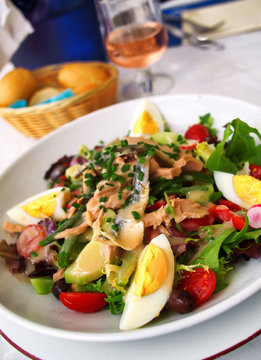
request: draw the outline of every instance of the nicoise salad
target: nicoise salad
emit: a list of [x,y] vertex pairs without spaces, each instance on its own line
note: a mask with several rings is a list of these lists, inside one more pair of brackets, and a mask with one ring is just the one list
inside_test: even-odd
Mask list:
[[[113,314],[121,314],[120,330],[128,330],[138,328],[150,322],[164,309],[178,313],[188,313],[228,286],[227,274],[233,271],[239,261],[259,258],[261,242],[261,146],[257,142],[261,137],[257,129],[250,126],[241,119],[233,119],[224,126],[223,138],[218,139],[215,121],[209,113],[196,118],[191,117],[191,124],[184,134],[178,134],[176,128],[170,129],[162,113],[154,103],[146,100],[141,102],[134,113],[128,134],[107,144],[100,143],[92,149],[80,144],[78,154],[64,156],[51,165],[49,169],[42,169],[48,189],[17,204],[7,211],[9,219],[2,225],[8,237],[0,242],[0,253],[11,273],[23,273],[29,280],[38,295],[51,293],[61,301],[61,305],[78,312],[89,313],[106,308]],[[5,241],[11,237],[14,242]]]

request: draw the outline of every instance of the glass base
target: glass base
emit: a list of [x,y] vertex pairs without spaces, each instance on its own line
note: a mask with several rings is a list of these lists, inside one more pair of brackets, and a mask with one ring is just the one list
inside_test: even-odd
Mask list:
[[174,83],[174,79],[170,75],[162,73],[153,73],[148,69],[143,69],[136,72],[134,80],[124,85],[121,91],[121,96],[125,99],[129,99],[163,94],[168,92],[172,87]]

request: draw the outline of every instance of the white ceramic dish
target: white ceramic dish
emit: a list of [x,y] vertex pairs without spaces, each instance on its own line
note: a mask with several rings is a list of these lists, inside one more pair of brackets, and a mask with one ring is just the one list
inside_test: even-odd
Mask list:
[[[128,332],[118,331],[119,316],[113,316],[105,310],[98,313],[85,315],[73,312],[63,307],[52,295],[40,296],[36,295],[30,284],[20,283],[7,271],[1,260],[0,267],[0,325],[2,317],[5,324],[13,324],[33,332],[40,337],[48,335],[53,338],[69,340],[76,344],[80,341],[88,341],[115,342],[142,339],[177,331],[198,324],[219,314],[233,307],[261,289],[261,263],[258,259],[238,264],[230,285],[224,291],[213,296],[211,300],[190,314],[180,315],[165,313],[146,327]],[[91,147],[99,143],[99,140],[109,141],[118,136],[124,136],[128,129],[132,113],[140,100],[133,100],[98,111],[71,123],[61,128],[44,138],[33,148],[15,162],[3,175],[0,180],[0,194],[1,202],[0,219],[1,223],[6,219],[5,210],[27,197],[44,189],[46,185],[43,179],[44,173],[51,163],[64,154],[73,154],[77,152],[79,145],[85,144]],[[253,126],[258,126],[261,118],[261,109],[253,105],[232,99],[212,96],[185,95],[175,96],[174,95],[151,98],[159,106],[173,130],[183,132],[189,125],[198,121],[198,116],[203,115],[210,111],[215,120],[215,124],[220,127],[235,118],[239,117]],[[2,239],[5,235],[1,230],[0,235]]]

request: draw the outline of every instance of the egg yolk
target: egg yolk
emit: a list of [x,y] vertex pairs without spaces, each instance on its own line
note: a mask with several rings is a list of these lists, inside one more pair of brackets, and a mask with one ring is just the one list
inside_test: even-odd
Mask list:
[[135,124],[133,129],[133,133],[138,134],[154,134],[158,132],[159,130],[157,123],[155,122],[151,116],[147,111],[143,111],[138,118]]
[[167,258],[163,250],[157,246],[152,243],[148,245],[148,246],[138,267],[134,280],[136,283],[136,295],[140,297],[146,295],[148,295],[156,291],[162,284],[166,278],[168,271],[168,263]]
[[233,178],[233,185],[236,192],[239,197],[244,201],[251,206],[261,203],[261,181],[249,175],[234,175]]
[[46,195],[45,195],[34,200],[23,207],[26,212],[30,215],[36,218],[48,217],[52,216],[56,208],[57,200],[60,194],[54,193],[50,193]]

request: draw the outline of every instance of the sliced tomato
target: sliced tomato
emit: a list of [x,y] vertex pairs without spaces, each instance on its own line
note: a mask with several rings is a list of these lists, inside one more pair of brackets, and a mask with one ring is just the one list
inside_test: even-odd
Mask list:
[[61,292],[60,295],[60,301],[68,308],[75,311],[79,312],[88,313],[92,313],[100,310],[104,308],[107,304],[106,300],[105,302],[106,294],[104,293],[94,293],[74,292]]
[[[165,199],[158,199],[160,200],[156,200],[153,205],[149,205],[147,208],[147,211],[150,212],[157,210],[162,206],[166,205],[167,203]],[[169,199],[171,199],[176,198],[176,195],[169,195]]]
[[160,199],[156,201],[155,200],[154,204],[147,207],[147,210],[150,212],[157,210],[162,206],[166,205],[168,203],[165,201],[166,200]]
[[216,202],[220,205],[224,205],[227,206],[230,210],[235,211],[239,211],[243,209],[238,205],[229,200],[224,199],[220,199]]
[[232,221],[233,227],[237,230],[241,231],[244,227],[246,223],[245,219],[242,216],[235,214],[230,215],[232,216]]
[[209,215],[207,215],[201,218],[191,218],[183,220],[180,224],[183,230],[187,232],[190,232],[198,230],[199,227],[203,226],[207,226],[212,224],[213,222],[213,218]]
[[185,138],[188,139],[194,139],[199,141],[200,142],[204,141],[209,135],[209,131],[208,130],[204,125],[200,124],[195,124],[188,128],[188,129],[185,134]]
[[249,164],[250,175],[260,180],[261,178],[261,167],[255,164],[251,164],[250,166]]
[[177,286],[178,289],[184,290],[190,294],[194,301],[196,307],[204,302],[210,297],[214,290],[216,285],[216,278],[214,273],[211,269],[206,270],[203,268],[197,268],[192,271],[185,271],[181,274],[182,278],[178,281]]
[[215,205],[209,209],[209,213],[210,213],[212,217],[217,218],[224,222],[227,222],[231,220],[231,217],[229,208],[225,205]]
[[47,235],[45,230],[43,226],[39,225],[27,225],[22,231],[18,239],[17,240],[17,250],[20,256],[22,256],[29,259],[32,252],[36,252],[41,248],[40,243]]

